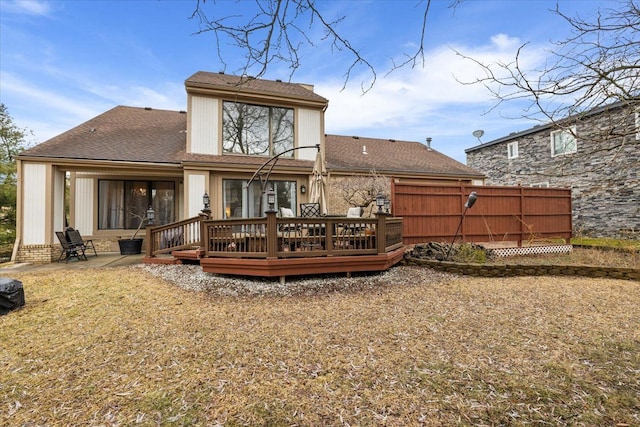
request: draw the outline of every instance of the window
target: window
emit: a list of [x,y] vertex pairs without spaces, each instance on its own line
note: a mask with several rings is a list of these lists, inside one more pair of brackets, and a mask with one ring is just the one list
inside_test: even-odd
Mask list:
[[98,185],[99,189],[98,212],[98,228],[103,230],[118,229],[136,229],[140,223],[140,218],[144,218],[149,207],[152,206],[155,212],[155,224],[165,224],[175,221],[174,197],[175,193],[175,183],[171,181],[133,181],[111,180],[100,180]]
[[531,187],[542,188],[548,188],[549,186],[549,182],[541,182],[537,183],[533,183],[530,185]]
[[518,156],[518,141],[515,141],[507,144],[508,158],[509,159],[517,158]]
[[573,127],[569,130],[563,130],[555,131],[551,133],[551,153],[552,157],[565,154],[575,153],[577,150],[577,142],[575,137],[576,131],[575,127]]
[[[253,182],[249,188],[246,187],[247,180],[224,179],[223,182],[223,196],[224,218],[256,217],[260,217],[264,216],[264,212],[268,209],[266,197],[263,197],[261,185],[259,182]],[[284,207],[291,208],[295,214],[296,212],[297,201],[296,197],[297,191],[295,181],[269,181],[266,188],[270,189],[272,184],[276,195],[276,210],[280,207]]]
[[[271,156],[279,154],[294,147],[294,114],[291,108],[271,107],[224,101],[223,106],[223,152],[227,153]],[[293,157],[293,152],[287,155]]]

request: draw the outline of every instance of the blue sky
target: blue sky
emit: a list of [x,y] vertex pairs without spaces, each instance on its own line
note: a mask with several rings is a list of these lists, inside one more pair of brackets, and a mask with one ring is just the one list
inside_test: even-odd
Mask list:
[[[317,39],[316,47],[302,49],[302,65],[291,81],[313,84],[317,93],[330,100],[325,119],[326,133],[424,142],[430,136],[435,149],[464,163],[466,159],[464,150],[480,143],[471,133],[478,128],[484,130],[482,143],[531,127],[536,123],[520,119],[523,104],[507,103],[488,113],[494,103],[485,88],[460,84],[456,80],[471,81],[480,71],[471,63],[456,56],[454,50],[482,61],[512,61],[517,48],[527,41],[526,58],[531,67],[544,63],[551,41],[564,38],[569,30],[563,20],[548,11],[555,8],[555,1],[501,1],[467,0],[454,9],[449,8],[451,0],[433,0],[427,23],[424,67],[404,68],[387,75],[392,58],[399,59],[418,42],[424,3],[418,0],[319,0],[318,7],[329,17],[346,16],[338,27],[378,70],[378,78],[372,90],[363,95],[360,83],[367,84],[369,77],[362,68],[356,69],[344,90],[344,75],[351,60],[344,53],[332,52],[329,45]],[[223,45],[227,66],[218,59],[214,37],[211,33],[195,34],[199,29],[198,20],[190,19],[197,0],[78,0],[24,1],[0,0],[0,102],[4,103],[17,126],[34,131],[33,142],[42,142],[118,105],[178,110],[186,109],[185,79],[197,71],[236,73],[242,65],[239,52]],[[561,10],[570,15],[590,16],[599,8],[616,5],[611,1],[559,0]],[[223,15],[250,13],[254,1],[208,0],[204,5],[205,10]],[[264,78],[289,80],[289,69],[275,64]]]

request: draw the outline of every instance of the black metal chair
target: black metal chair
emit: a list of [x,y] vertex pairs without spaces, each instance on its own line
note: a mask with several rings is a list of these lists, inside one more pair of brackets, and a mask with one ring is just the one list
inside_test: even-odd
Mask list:
[[79,260],[87,260],[83,247],[75,245],[68,240],[64,232],[55,232],[56,235],[62,247],[61,253],[58,259],[58,262],[62,262],[63,256],[65,261],[67,264],[70,258],[75,258]]
[[317,217],[321,216],[320,211],[320,204],[318,203],[301,203],[300,206],[301,217]]
[[82,248],[84,252],[91,250],[93,251],[95,256],[97,256],[97,252],[93,243],[91,239],[87,240],[83,239],[79,231],[72,228],[68,228],[66,232],[67,237],[70,242],[74,245]]

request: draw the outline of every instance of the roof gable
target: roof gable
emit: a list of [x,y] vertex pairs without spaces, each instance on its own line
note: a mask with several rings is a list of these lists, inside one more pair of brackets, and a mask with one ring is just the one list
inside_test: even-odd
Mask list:
[[240,93],[244,95],[260,98],[272,98],[285,99],[294,101],[318,104],[320,106],[325,106],[329,103],[327,99],[315,93],[312,85],[285,82],[278,80],[257,79],[252,77],[228,75],[223,73],[215,73],[200,71],[185,80],[185,85],[187,92],[202,91],[214,94],[222,94],[227,93],[236,96]]

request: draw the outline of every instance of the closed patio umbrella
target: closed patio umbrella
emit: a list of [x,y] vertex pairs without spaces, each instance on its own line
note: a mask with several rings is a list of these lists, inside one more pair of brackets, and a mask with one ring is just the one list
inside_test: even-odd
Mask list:
[[327,205],[326,184],[325,179],[326,171],[323,160],[322,155],[320,150],[318,150],[312,173],[309,202],[314,203],[319,203],[320,207],[320,213],[325,216],[328,212]]

